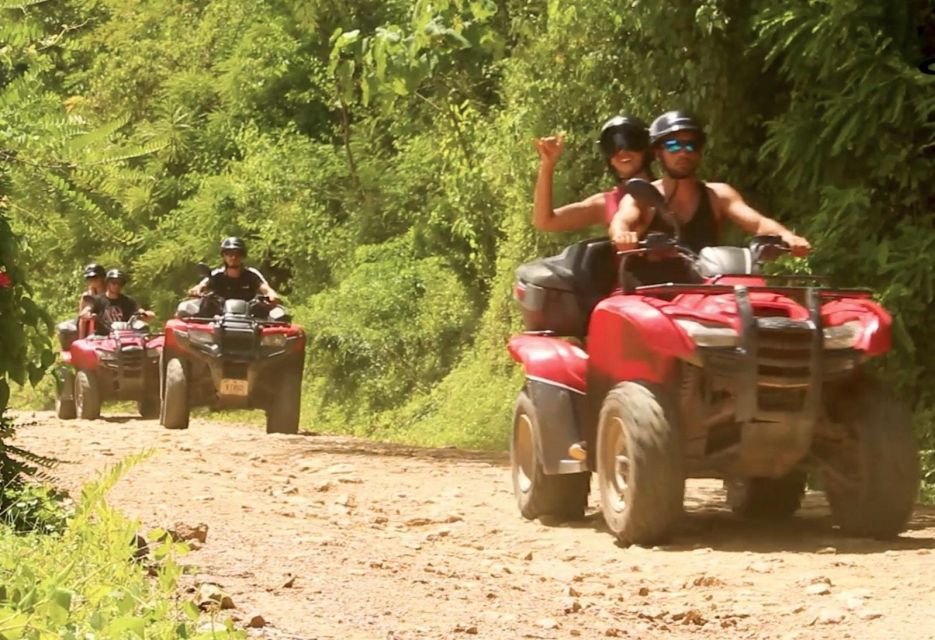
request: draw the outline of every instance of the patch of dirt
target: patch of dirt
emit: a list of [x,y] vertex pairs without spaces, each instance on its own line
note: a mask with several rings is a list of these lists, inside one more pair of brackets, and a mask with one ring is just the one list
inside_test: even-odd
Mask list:
[[49,413],[18,413],[18,446],[65,461],[54,472],[72,490],[126,455],[151,447],[156,453],[131,471],[112,491],[109,502],[148,528],[204,530],[205,539],[183,561],[193,565],[192,581],[220,586],[236,608],[230,611],[258,638],[403,640],[429,638],[746,638],[787,640],[813,638],[935,639],[929,612],[935,610],[935,509],[918,507],[909,532],[890,542],[845,538],[832,530],[822,495],[810,493],[796,519],[781,525],[753,525],[737,519],[726,509],[719,481],[689,481],[685,516],[671,544],[660,548],[618,547],[604,526],[593,492],[587,518],[581,522],[549,525],[522,520],[513,499],[507,455],[403,447],[338,437],[267,435],[256,427],[194,420],[187,431],[166,431],[155,422],[115,416],[96,421],[59,421]]

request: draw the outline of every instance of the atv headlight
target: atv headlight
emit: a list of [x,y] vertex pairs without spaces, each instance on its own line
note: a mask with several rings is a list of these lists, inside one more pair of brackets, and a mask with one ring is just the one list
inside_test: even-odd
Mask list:
[[850,321],[838,326],[826,327],[823,329],[825,349],[844,349],[853,347],[861,335],[862,325],[860,321]]
[[149,358],[158,358],[160,354],[159,350],[154,348],[150,348],[146,349],[146,357]]
[[689,336],[697,346],[706,347],[735,347],[738,342],[738,334],[731,327],[706,325],[696,321],[687,319],[676,319],[675,321]]
[[196,331],[194,330],[189,333],[190,342],[202,345],[210,345],[214,343],[214,336],[212,332],[204,331]]
[[261,346],[278,349],[285,347],[287,340],[286,334],[282,333],[271,333],[269,334],[264,334],[261,338]]

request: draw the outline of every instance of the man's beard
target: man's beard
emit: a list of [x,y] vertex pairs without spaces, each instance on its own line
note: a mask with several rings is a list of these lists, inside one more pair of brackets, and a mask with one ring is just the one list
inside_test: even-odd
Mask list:
[[661,163],[664,171],[671,178],[680,180],[693,177],[695,172],[695,166],[684,170],[680,170],[665,163]]

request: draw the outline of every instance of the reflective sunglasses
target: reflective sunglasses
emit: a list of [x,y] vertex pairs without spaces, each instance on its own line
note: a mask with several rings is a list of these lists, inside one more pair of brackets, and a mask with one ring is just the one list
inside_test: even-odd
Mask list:
[[669,139],[664,142],[663,146],[665,150],[671,153],[676,153],[682,150],[684,150],[689,153],[694,153],[699,149],[700,145],[695,140],[685,141],[680,141],[676,139]]

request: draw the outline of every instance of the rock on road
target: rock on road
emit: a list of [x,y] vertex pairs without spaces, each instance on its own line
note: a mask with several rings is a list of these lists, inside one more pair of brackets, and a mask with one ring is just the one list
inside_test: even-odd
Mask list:
[[593,492],[587,519],[569,524],[530,522],[520,518],[513,499],[507,454],[403,447],[341,437],[267,435],[255,426],[194,420],[187,431],[167,431],[154,422],[116,414],[97,421],[60,421],[47,412],[19,412],[16,444],[63,461],[53,473],[72,491],[123,457],[151,447],[155,453],[130,471],[110,493],[109,502],[148,528],[208,525],[205,541],[181,560],[192,566],[192,581],[220,584],[235,608],[227,611],[256,638],[401,640],[431,638],[771,638],[935,639],[935,509],[918,507],[908,533],[886,542],[842,537],[831,526],[823,497],[810,493],[796,519],[781,525],[743,523],[726,510],[718,481],[689,482],[686,514],[671,544],[660,548],[619,547],[605,528]]

